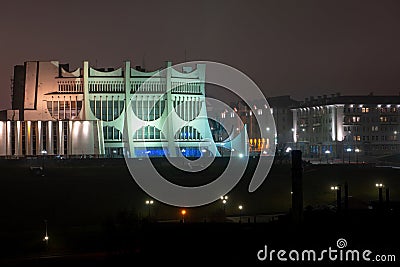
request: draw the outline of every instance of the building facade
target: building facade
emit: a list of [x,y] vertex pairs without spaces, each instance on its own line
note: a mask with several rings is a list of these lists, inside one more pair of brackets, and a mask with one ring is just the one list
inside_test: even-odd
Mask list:
[[82,67],[70,72],[68,65],[53,61],[46,62],[30,61],[21,66],[15,66],[14,71],[12,109],[1,112],[2,120],[0,124],[0,156],[32,156],[41,154],[74,156],[75,155],[89,155],[115,157],[122,156],[127,151],[129,157],[156,156],[170,155],[175,156],[182,153],[186,156],[199,156],[203,154],[212,153],[211,134],[207,119],[207,113],[205,105],[205,65],[197,64],[195,70],[188,66],[179,71],[171,67],[172,63],[168,62],[165,69],[151,72],[147,72],[139,67],[132,68],[130,62],[125,62],[123,67],[116,69],[97,69],[92,67],[85,61]]
[[400,96],[376,96],[372,95],[362,96],[342,96],[339,94],[334,94],[329,97],[325,95],[317,98],[312,97],[308,98],[297,107],[292,109],[293,115],[293,137],[297,148],[302,150],[305,157],[325,159],[332,158],[340,159],[351,162],[366,159],[370,156],[380,156],[398,153],[400,144],[398,135],[400,131],[399,125],[400,121]]
[[[269,120],[271,111],[275,124],[276,134],[274,142],[276,146],[276,152],[283,151],[294,145],[293,134],[293,115],[291,108],[295,107],[300,103],[289,96],[283,96],[271,97],[266,98],[269,105],[269,107],[265,107],[261,101],[251,101],[249,104],[253,106],[255,112],[252,111],[247,104],[242,101],[229,104],[234,112],[223,112],[218,116],[221,121],[234,121],[240,119],[247,128],[248,140],[248,147],[250,152],[254,154],[259,154],[266,153],[273,142],[270,140],[261,138],[260,128],[256,120]],[[212,127],[214,128],[213,132],[215,140],[223,140],[223,131],[216,127]],[[272,131],[273,130],[267,127],[266,132]],[[236,128],[238,132],[242,129]]]
[[[288,148],[292,147],[294,143],[293,138],[293,114],[290,108],[298,106],[299,102],[293,99],[289,95],[284,96],[270,97],[266,99],[270,107],[264,106],[266,104],[256,100],[249,102],[255,112],[243,101],[234,102],[230,104],[232,111],[225,111],[218,115],[219,120],[228,124],[239,124],[234,121],[241,120],[246,127],[248,139],[243,141],[251,154],[256,155],[260,154],[267,155],[272,145],[275,145],[276,152],[284,151]],[[262,139],[259,124],[258,126],[257,120],[271,121],[271,112],[272,112],[275,128],[269,127],[265,130],[268,132],[276,130],[275,140],[271,140],[267,137]],[[227,134],[222,128],[217,125],[213,125],[212,129],[214,140],[221,141],[225,139]],[[230,130],[234,132],[239,132],[243,129],[238,128]]]

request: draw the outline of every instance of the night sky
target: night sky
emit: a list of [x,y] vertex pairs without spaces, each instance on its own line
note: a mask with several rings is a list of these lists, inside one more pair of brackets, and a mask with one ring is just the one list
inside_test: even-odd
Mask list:
[[83,60],[89,60],[93,66],[104,67],[120,67],[124,60],[131,60],[133,65],[141,65],[144,61],[147,69],[157,69],[164,66],[164,61],[170,60],[176,63],[184,61],[185,57],[189,60],[211,60],[226,63],[241,70],[251,77],[262,89],[266,96],[289,94],[301,101],[304,97],[340,92],[344,94],[400,94],[400,1],[236,1],[143,1],[107,1],[103,0],[91,1],[27,1],[1,1],[0,12],[0,109],[10,108],[10,80],[14,65],[30,60],[58,60],[63,63],[69,63],[74,68],[81,66]]

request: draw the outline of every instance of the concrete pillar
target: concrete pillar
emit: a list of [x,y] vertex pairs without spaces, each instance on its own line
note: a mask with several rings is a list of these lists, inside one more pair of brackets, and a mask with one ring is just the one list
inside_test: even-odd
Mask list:
[[166,78],[167,103],[166,107],[166,111],[169,116],[165,126],[164,129],[166,129],[166,135],[168,143],[168,151],[170,156],[174,157],[177,155],[176,153],[174,135],[174,123],[172,113],[173,115],[174,109],[172,100],[172,62],[168,61],[167,64],[165,72]]
[[53,121],[48,121],[47,124],[47,131],[46,135],[47,141],[47,151],[49,155],[53,155],[54,154],[53,139]]
[[83,72],[83,94],[84,92],[83,99],[83,105],[82,109],[83,109],[80,114],[80,118],[81,120],[85,120],[89,119],[89,112],[90,108],[89,99],[89,87],[88,83],[89,75],[89,63],[88,61],[84,61]]
[[133,110],[132,112],[132,106],[130,105],[132,98],[131,89],[130,91],[131,71],[131,65],[130,61],[126,61],[125,64],[124,74],[125,94],[125,116],[124,129],[123,129],[125,138],[126,138],[124,146],[129,152],[129,157],[134,157],[135,153],[133,143],[133,133],[131,125],[127,122],[132,121]]

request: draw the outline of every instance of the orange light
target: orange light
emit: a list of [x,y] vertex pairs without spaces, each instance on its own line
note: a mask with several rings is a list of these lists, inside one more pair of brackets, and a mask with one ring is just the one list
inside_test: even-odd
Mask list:
[[184,208],[182,211],[181,209],[181,214],[184,215],[186,214],[186,210]]

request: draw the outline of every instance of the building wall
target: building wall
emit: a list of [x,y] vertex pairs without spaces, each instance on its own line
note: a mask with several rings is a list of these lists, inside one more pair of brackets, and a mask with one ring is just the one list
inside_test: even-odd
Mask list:
[[[69,155],[84,154],[109,155],[122,154],[124,147],[133,156],[139,156],[150,151],[147,147],[154,148],[159,152],[163,147],[172,155],[176,155],[178,147],[187,148],[198,148],[209,151],[213,150],[209,140],[212,140],[207,118],[204,83],[205,75],[205,64],[197,64],[195,71],[188,68],[183,72],[172,69],[169,61],[166,69],[152,72],[131,68],[130,62],[125,62],[124,66],[118,69],[94,69],[85,61],[83,67],[73,71],[68,70],[66,65],[60,65],[57,61],[41,62],[25,62],[25,75],[24,79],[16,75],[17,81],[24,84],[24,98],[23,121],[9,118],[9,111],[5,115],[14,122],[8,130],[15,134],[15,152],[3,151],[3,155],[39,155],[43,149],[43,142],[47,143],[51,154],[64,154]],[[40,133],[42,125],[50,130],[47,136]]]
[[308,101],[304,103],[299,107],[292,109],[293,113],[293,126],[295,130],[295,139],[298,148],[302,149],[306,157],[319,158],[331,157],[345,160],[356,161],[360,158],[371,156],[387,155],[397,153],[400,148],[398,133],[400,133],[400,96],[389,96],[385,97],[377,96],[335,96],[337,97],[322,99],[319,101]]
[[[289,147],[293,146],[294,141],[293,130],[293,115],[291,108],[298,104],[298,102],[294,100],[289,96],[280,96],[267,98],[270,108],[264,107],[261,102],[255,101],[251,102],[255,110],[254,114],[249,107],[243,102],[233,103],[231,108],[236,111],[231,113],[224,112],[218,116],[223,121],[233,121],[239,119],[246,125],[249,139],[248,145],[251,152],[260,153],[269,148],[270,144],[276,143],[278,150],[284,150]],[[263,120],[269,120],[270,116],[269,112],[272,112],[274,122],[270,122],[270,125],[275,124],[276,132],[276,140],[264,140],[260,138],[260,130],[256,119]],[[221,132],[216,129],[215,135],[221,135]],[[265,129],[269,131],[273,129]],[[241,129],[237,129],[238,133]]]
[[96,149],[96,144],[99,140],[97,133],[100,125],[98,121],[0,121],[0,156],[12,156],[19,157],[23,156],[50,155],[99,155],[99,149]]

